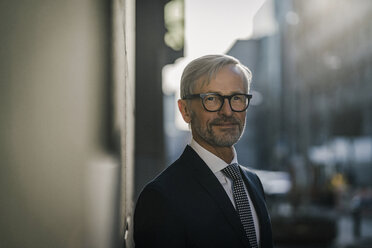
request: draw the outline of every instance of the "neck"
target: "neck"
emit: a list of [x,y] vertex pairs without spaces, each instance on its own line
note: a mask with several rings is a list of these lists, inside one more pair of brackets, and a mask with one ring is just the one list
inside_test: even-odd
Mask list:
[[233,148],[232,146],[228,147],[219,147],[213,146],[201,140],[195,139],[196,142],[205,149],[220,158],[228,164],[230,164],[233,159],[234,155]]

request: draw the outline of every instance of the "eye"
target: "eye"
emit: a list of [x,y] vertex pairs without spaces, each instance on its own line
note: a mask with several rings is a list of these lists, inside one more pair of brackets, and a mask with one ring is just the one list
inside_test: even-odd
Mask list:
[[217,101],[218,97],[213,95],[212,95],[205,97],[205,101],[208,102],[213,102]]
[[234,101],[244,101],[244,97],[245,99],[244,95],[234,95],[232,99]]

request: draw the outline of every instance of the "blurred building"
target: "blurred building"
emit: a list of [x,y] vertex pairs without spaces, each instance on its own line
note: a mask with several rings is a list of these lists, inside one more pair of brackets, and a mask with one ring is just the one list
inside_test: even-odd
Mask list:
[[[276,1],[276,14],[281,46],[281,105],[280,138],[287,155],[281,160],[282,168],[286,168],[292,175],[293,189],[291,193],[291,203],[296,206],[313,205],[332,207],[350,213],[352,195],[362,187],[371,187],[372,177],[372,135],[371,131],[372,97],[372,3],[368,1]],[[338,216],[338,242],[343,245],[348,232],[340,220],[343,216]],[[356,229],[360,223],[350,221]],[[326,226],[326,217],[321,219]],[[332,225],[332,217],[327,224]],[[328,234],[333,229],[329,227]]]
[[183,5],[183,0],[165,0],[159,1],[145,0],[143,1],[136,1],[136,84],[135,96],[136,102],[135,114],[136,118],[135,123],[135,198],[136,199],[144,186],[166,167],[165,158],[164,123],[163,104],[162,81],[162,68],[167,64],[173,63],[175,59],[183,54],[183,13],[182,7],[179,12],[179,16],[174,16],[175,8]]
[[[372,149],[370,145],[372,136],[372,16],[372,3],[368,1],[283,1],[277,2],[277,17],[280,31],[282,47],[282,117],[281,128],[282,138],[291,153],[301,158],[309,168],[310,164],[325,163],[329,165],[340,164],[347,169],[363,164],[368,164],[362,171],[363,175],[367,174],[372,175]],[[349,143],[349,153],[342,161],[337,155],[342,150],[334,148],[329,158],[311,153],[312,148],[317,147],[326,150],[330,143],[337,139],[343,143]],[[365,151],[363,162],[358,160],[358,153],[351,151],[357,147]],[[358,179],[358,166],[350,172]],[[362,146],[354,145],[361,139],[366,140]],[[360,183],[365,183],[366,179],[360,178]],[[371,177],[367,181],[372,182]]]

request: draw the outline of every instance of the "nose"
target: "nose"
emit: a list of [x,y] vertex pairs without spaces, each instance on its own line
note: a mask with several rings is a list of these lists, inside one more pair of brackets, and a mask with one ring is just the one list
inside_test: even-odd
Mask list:
[[230,99],[225,98],[224,101],[224,103],[222,107],[219,112],[219,114],[227,116],[231,116],[233,113],[233,112],[230,105],[229,100]]

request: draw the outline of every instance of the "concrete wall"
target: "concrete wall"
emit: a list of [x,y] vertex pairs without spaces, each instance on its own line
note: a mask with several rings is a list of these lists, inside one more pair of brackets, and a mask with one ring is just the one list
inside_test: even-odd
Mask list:
[[1,1],[0,6],[0,142],[0,247],[122,247],[126,224],[131,221],[132,204],[132,188],[134,81],[132,74],[134,70],[134,19],[133,1],[50,1],[36,1]]
[[135,111],[135,0],[113,0],[113,50],[113,67],[114,95],[116,103],[114,105],[116,125],[115,129],[120,135],[120,141],[121,145],[120,149],[122,165],[121,173],[120,206],[120,240],[125,240],[125,247],[133,247],[133,223],[134,199],[134,159]]

